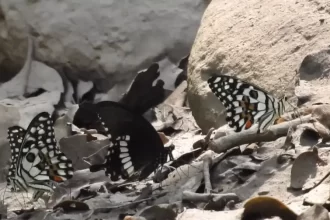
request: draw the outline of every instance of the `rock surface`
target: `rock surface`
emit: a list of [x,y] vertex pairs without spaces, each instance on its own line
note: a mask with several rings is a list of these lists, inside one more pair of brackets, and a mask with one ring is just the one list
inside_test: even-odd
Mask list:
[[300,104],[304,104],[306,107],[308,104],[323,103],[330,103],[330,99],[328,95],[330,87],[328,81],[329,76],[330,60],[330,48],[326,48],[321,50],[315,51],[305,56],[298,70],[299,75],[300,79],[299,85],[295,89],[295,94],[298,98]]
[[64,88],[62,80],[60,76],[57,71],[42,63],[37,61],[32,61],[31,66],[31,71],[28,80],[27,88],[27,92],[30,93],[34,92],[41,88],[47,91],[56,91],[60,94],[64,92]]
[[188,71],[188,99],[196,121],[205,134],[210,127],[218,127],[225,124],[224,107],[211,92],[206,82],[208,75],[214,73],[236,75],[241,78],[258,85],[276,96],[280,96],[285,93],[289,96],[293,94],[295,84],[294,80],[297,71],[305,57],[311,53],[326,49],[329,44],[328,39],[330,28],[327,24],[330,22],[329,7],[326,0],[306,1],[308,0],[296,1],[265,0],[261,1],[255,0],[243,2],[237,0],[228,2],[224,0],[213,0],[205,12],[190,55]]
[[[65,1],[20,1],[9,0],[5,2],[0,0],[0,8],[6,6],[6,12],[0,11],[0,19],[8,20],[8,28],[2,28],[0,21],[0,39],[7,39],[0,49],[0,62],[16,56],[14,50],[1,54],[1,50],[8,48],[16,40],[9,37],[19,35],[24,28],[19,22],[22,17],[43,16],[45,20],[26,20],[34,29],[34,37],[37,41],[38,61],[32,61],[28,81],[22,71],[0,86],[0,188],[4,189],[10,151],[6,138],[8,127],[16,124],[25,128],[34,116],[42,111],[53,112],[56,107],[58,117],[55,123],[55,135],[61,149],[72,161],[76,171],[73,178],[59,185],[53,195],[47,211],[39,210],[25,214],[26,219],[117,219],[120,214],[140,215],[148,219],[160,219],[168,213],[180,220],[218,219],[239,220],[247,200],[262,195],[277,198],[296,213],[311,219],[321,219],[319,213],[323,213],[323,219],[328,219],[328,212],[317,207],[309,209],[311,205],[324,203],[328,198],[330,180],[328,174],[330,165],[329,146],[322,146],[321,132],[311,123],[298,126],[294,132],[273,141],[254,141],[251,134],[253,145],[243,144],[233,152],[218,155],[208,150],[195,160],[188,157],[181,157],[190,162],[174,170],[163,182],[150,184],[152,179],[116,188],[102,172],[91,173],[84,158],[102,148],[90,161],[103,161],[109,140],[92,133],[71,135],[67,122],[71,122],[77,107],[72,99],[79,100],[95,87],[95,79],[104,78],[117,80],[128,79],[129,75],[118,74],[108,75],[85,75],[89,70],[78,71],[86,66],[97,69],[103,65],[101,59],[94,62],[93,54],[99,53],[109,58],[111,49],[116,48],[116,60],[108,62],[110,66],[121,62],[130,64],[116,66],[116,73],[127,73],[143,64],[131,63],[125,45],[144,45],[144,39],[152,44],[145,51],[138,47],[146,62],[160,47],[169,48],[164,36],[160,46],[150,41],[149,36],[143,36],[143,42],[135,35],[126,42],[127,30],[121,29],[109,33],[125,33],[114,37],[124,37],[121,46],[107,43],[94,48],[91,39],[96,39],[105,28],[104,24],[111,15],[118,19],[119,14],[109,15],[105,12],[111,6],[119,6],[120,3],[86,3],[75,0]],[[246,3],[235,0],[231,3],[220,0],[213,0],[206,15],[190,59],[189,88],[190,104],[198,123],[204,131],[222,121],[221,105],[213,95],[204,81],[211,70],[233,74],[243,73],[241,77],[251,81],[277,95],[292,94],[294,88],[300,104],[309,107],[316,102],[329,102],[328,75],[330,60],[325,34],[327,29],[321,29],[327,22],[327,15],[323,14],[324,22],[319,21],[318,13],[330,10],[319,1],[315,7],[309,2],[251,1]],[[199,130],[192,119],[191,112],[184,104],[186,92],[186,82],[182,83],[179,87],[173,86],[173,82],[183,71],[177,67],[173,51],[182,49],[182,45],[175,47],[176,37],[170,44],[172,49],[168,50],[168,57],[159,58],[160,74],[159,79],[164,79],[166,91],[176,90],[156,108],[157,119],[171,129],[162,129],[168,141],[176,146],[172,154],[176,160],[190,151],[198,144],[210,142]],[[12,192],[7,188],[2,196],[9,211],[8,217],[14,215],[13,210],[32,207],[45,207],[41,200],[34,204],[26,201],[25,194]],[[213,201],[185,201],[184,191],[193,192],[202,197],[207,196],[206,180],[209,176],[212,194],[236,194],[239,201],[223,201],[212,208]],[[69,213],[49,210],[58,202],[70,199],[83,201],[91,210]],[[95,94],[100,98],[118,100],[130,85],[129,80],[125,80],[108,90]],[[74,57],[81,66],[75,66],[71,63],[65,64],[70,68],[68,80],[53,65],[55,60],[59,58],[59,62],[65,62],[71,57],[69,43],[73,44],[79,57]],[[312,116],[328,129],[330,125],[327,115],[330,111],[329,105],[313,106]],[[158,10],[156,15],[148,13],[150,19],[145,25],[155,22],[165,22],[155,19],[170,13],[180,16],[186,16],[179,7],[174,10],[174,4],[181,5],[181,3],[166,3],[172,6],[162,11]],[[318,156],[328,164],[318,164],[318,160],[310,159],[309,170],[301,165],[305,160],[304,154],[319,143],[321,147]],[[87,21],[98,10],[96,18],[107,17],[92,29]],[[303,178],[303,189],[299,191],[288,188],[293,177],[296,182]],[[212,136],[212,141],[220,136],[230,136],[232,131],[225,126]],[[207,158],[217,160],[207,176],[205,170]],[[182,24],[172,23],[164,28],[177,27],[165,33],[170,35],[182,28]],[[91,50],[89,65],[79,54]],[[134,16],[142,10],[140,6],[120,22],[125,23],[130,16]],[[48,15],[43,9],[54,5],[58,5]],[[293,81],[297,68],[300,87]],[[66,109],[58,105],[61,93]],[[295,146],[294,150],[282,151],[286,145]],[[134,97],[147,97],[133,91]],[[96,31],[80,32],[84,27]],[[0,74],[0,83],[5,78],[11,78]],[[205,119],[196,117],[199,110]],[[91,44],[87,47],[83,45],[84,39]],[[143,31],[159,30],[158,26]],[[41,88],[45,91],[40,94],[34,94]],[[67,30],[67,20],[73,23]],[[142,219],[138,217],[126,217],[133,220]],[[128,26],[129,32],[137,27]],[[95,36],[82,36],[92,32]],[[215,120],[214,115],[219,115],[219,121]],[[42,45],[51,38],[50,44]],[[50,60],[46,65],[40,61]],[[159,7],[161,3],[150,3]],[[65,33],[69,35],[58,40]],[[0,206],[0,219],[3,212]],[[173,211],[167,208],[173,205]],[[195,5],[198,9],[202,3]],[[78,42],[69,40],[76,38]],[[44,51],[54,51],[48,54]],[[86,27],[81,24],[86,22]]]
[[228,211],[219,212],[215,212],[203,210],[203,211],[196,209],[189,209],[187,210],[181,214],[179,216],[177,219],[185,220],[198,219],[203,219],[207,220],[216,219],[237,220],[240,220],[240,215],[241,217],[242,210]]
[[3,82],[0,86],[0,99],[1,99],[18,96],[23,96],[25,93],[27,89],[29,82],[29,75],[31,71],[31,68],[33,52],[34,46],[32,37],[27,37],[27,45],[25,61],[23,67],[18,71],[14,73],[18,73],[15,76],[10,78],[6,71],[7,71],[6,68],[1,67],[1,76],[0,82],[3,81]]
[[[23,1],[9,0],[0,2],[0,42],[0,69],[14,72],[9,74],[13,76],[25,62],[21,52],[25,50],[25,43],[27,27],[30,28],[36,42],[35,58],[58,70],[64,66],[65,71],[71,78],[87,80],[98,80],[99,86],[108,89],[118,81],[131,80],[138,70],[148,67],[155,60],[165,56],[176,62],[189,53],[199,25],[201,17],[208,2],[203,0],[184,0],[169,2],[157,2],[148,0],[139,3],[132,1],[82,1],[78,0],[62,1]],[[10,78],[6,72],[6,79]]]

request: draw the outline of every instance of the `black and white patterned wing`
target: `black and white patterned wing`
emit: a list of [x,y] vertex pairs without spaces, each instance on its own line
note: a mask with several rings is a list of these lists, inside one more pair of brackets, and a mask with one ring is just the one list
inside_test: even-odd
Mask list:
[[52,119],[50,115],[46,112],[42,112],[35,117],[31,122],[24,136],[17,163],[16,172],[16,178],[21,186],[20,188],[25,188],[29,187],[37,190],[52,191],[53,186],[50,182],[50,180],[57,182],[61,182],[72,177],[73,173],[72,163],[63,153],[59,151],[55,137]]
[[[110,176],[112,181],[117,181],[121,179],[127,180],[134,176],[140,181],[146,178],[161,165],[167,162],[167,156],[172,153],[173,148],[165,148],[161,150],[151,159],[147,158],[143,156],[139,156],[133,148],[137,148],[131,142],[131,138],[128,134],[124,136],[120,136],[113,140],[109,146],[108,151],[104,165],[105,172],[106,176]],[[149,152],[140,152],[140,155],[151,153]]]
[[[100,120],[104,131],[107,131],[111,143],[104,163],[92,165],[90,169],[92,173],[101,169],[105,169],[106,175],[110,175],[111,181],[117,181],[120,179],[129,179],[129,181],[134,174],[140,181],[148,176],[161,165],[162,165],[165,157],[167,159],[168,151],[164,149],[164,146],[157,132],[149,122],[140,115],[133,112],[131,110],[120,104],[108,101],[98,103],[94,108],[98,117],[94,116],[95,120]],[[76,114],[75,119],[83,124],[84,120],[78,116],[82,114]],[[84,109],[78,109],[78,111],[84,111]],[[89,118],[86,122],[91,121]],[[84,114],[86,118],[88,114]]]
[[15,177],[15,173],[17,161],[20,149],[21,144],[23,140],[23,138],[25,134],[25,129],[19,126],[13,126],[8,128],[8,134],[7,138],[9,141],[9,142],[11,153],[10,167],[8,172],[7,179],[7,185],[11,185],[14,189],[15,191],[16,187],[14,184],[13,179]]
[[248,129],[258,122],[258,133],[262,131],[272,124],[284,111],[284,105],[283,100],[279,100],[269,94],[262,89],[254,85],[250,84],[231,76],[223,75],[219,76],[213,76],[208,79],[208,83],[210,88],[226,108],[227,114],[226,120],[230,127],[234,128],[236,132]]
[[110,177],[112,181],[117,181],[121,179],[128,179],[132,175],[137,172],[138,167],[134,167],[130,153],[129,147],[130,143],[130,135],[125,135],[127,136],[122,136],[118,137],[114,140],[110,137],[110,143],[104,163],[100,164],[95,164],[90,166],[90,172],[96,172],[103,169],[105,170],[105,175]]
[[137,171],[133,164],[131,156],[129,150],[130,138],[129,134],[125,136],[121,136],[116,138],[116,140],[113,140],[108,149],[108,152],[106,158],[105,165],[105,173],[107,176],[110,175],[112,181],[116,181],[120,179],[127,179]]

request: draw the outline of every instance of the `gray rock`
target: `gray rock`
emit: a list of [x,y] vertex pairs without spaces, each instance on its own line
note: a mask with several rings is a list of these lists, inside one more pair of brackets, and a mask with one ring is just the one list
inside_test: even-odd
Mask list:
[[31,71],[28,78],[27,89],[27,93],[31,93],[36,91],[40,88],[50,92],[55,91],[59,92],[59,94],[64,92],[64,88],[63,84],[62,79],[59,74],[56,70],[48,66],[43,63],[36,61],[32,61],[31,66]]
[[307,106],[311,104],[318,103],[330,103],[329,93],[330,87],[328,82],[330,66],[330,48],[324,48],[319,50],[309,53],[305,56],[300,64],[298,71],[300,80],[295,89],[295,94],[298,99],[298,104]]
[[[323,16],[319,10],[329,10],[326,0],[320,0],[317,5],[309,5],[308,1],[304,0],[298,3],[294,1],[268,0],[259,1],[255,0],[242,2],[238,0],[231,1],[220,0],[212,1],[204,14],[203,19],[189,58],[188,77],[188,100],[197,123],[205,133],[212,127],[216,128],[226,123],[224,107],[211,92],[206,82],[210,73],[222,74],[226,73],[234,75],[260,86],[276,96],[280,96],[284,93],[288,96],[293,95],[295,84],[296,71],[305,56],[314,51],[322,50],[328,43],[330,27],[326,24],[327,18],[324,23],[319,21]],[[316,18],[310,20],[307,16]]]
[[[15,77],[10,78],[10,80],[4,83],[0,84],[0,99],[4,99],[4,98],[20,96],[24,95],[27,89],[27,87],[30,71],[31,73],[31,65],[34,46],[33,48],[33,41],[32,37],[28,36],[27,46],[27,50],[24,64],[21,70],[17,73],[15,72],[16,75],[12,75]],[[6,74],[2,71],[0,75]]]
[[323,207],[320,205],[314,205],[314,206],[310,208],[300,215],[298,216],[297,220],[328,220],[330,219],[328,213],[327,209]]
[[26,36],[27,27],[29,27],[35,39],[35,58],[54,68],[65,67],[65,72],[75,79],[94,80],[105,92],[117,82],[127,80],[132,80],[133,76],[141,69],[146,68],[156,59],[167,56],[176,62],[188,54],[195,37],[202,15],[208,3],[203,0],[186,0],[163,2],[149,0],[141,2],[129,1],[82,1],[78,0],[62,1],[58,0],[52,1],[23,1],[9,0],[0,2],[0,28],[0,41],[5,43],[0,44],[0,65],[9,69],[13,66],[21,66],[23,58],[22,53],[24,47],[19,44]]

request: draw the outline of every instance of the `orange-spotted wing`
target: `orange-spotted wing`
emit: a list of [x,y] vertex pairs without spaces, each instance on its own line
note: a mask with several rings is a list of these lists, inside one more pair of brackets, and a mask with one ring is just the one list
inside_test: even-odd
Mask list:
[[11,126],[13,127],[9,127],[7,132],[8,134],[7,138],[9,141],[9,142],[11,153],[10,167],[8,171],[7,180],[7,184],[8,186],[12,186],[14,191],[16,191],[17,190],[13,180],[15,176],[16,167],[18,155],[19,155],[20,147],[21,144],[26,131],[22,128],[19,126]]
[[258,133],[262,132],[266,128],[273,124],[274,121],[284,113],[285,109],[284,104],[284,100],[279,100],[272,96],[262,89],[256,86],[231,76],[225,75],[221,75],[219,76],[213,76],[208,79],[208,83],[210,88],[226,108],[226,120],[231,128],[238,132],[249,129],[253,125],[258,123]]
[[46,112],[42,112],[35,117],[30,123],[26,131],[22,128],[18,126],[13,126],[8,129],[8,137],[10,144],[12,154],[11,157],[12,160],[7,181],[11,185],[13,185],[14,189],[20,189],[26,191],[30,188],[34,190],[36,196],[42,195],[38,192],[49,192],[53,191],[53,182],[62,182],[72,177],[73,175],[73,171],[72,162],[60,151],[55,138],[53,123],[50,115]]

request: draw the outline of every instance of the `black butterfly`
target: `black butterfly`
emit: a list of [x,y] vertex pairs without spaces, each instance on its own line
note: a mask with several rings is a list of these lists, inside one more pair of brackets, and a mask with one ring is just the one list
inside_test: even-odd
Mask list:
[[20,189],[21,190],[27,191],[32,188],[35,192],[33,197],[36,199],[41,196],[44,192],[53,192],[54,183],[63,182],[73,176],[73,170],[72,163],[58,148],[54,133],[53,123],[50,115],[46,112],[42,112],[35,117],[30,123],[27,130],[17,126],[10,127],[8,130],[8,135],[11,151],[11,163],[7,179],[7,184],[13,186],[14,190]]
[[110,138],[110,145],[104,163],[92,165],[90,168],[91,172],[95,172],[105,168],[106,175],[110,175],[112,181],[124,180],[137,178],[138,180],[142,180],[146,178],[161,165],[167,162],[168,155],[173,161],[172,151],[174,147],[165,148],[158,134],[151,124],[144,118],[140,115],[133,112],[123,105],[115,102],[107,101],[95,104],[85,103],[80,106],[74,117],[73,123],[79,127],[83,127],[87,129],[97,129],[99,133],[106,135]]
[[262,89],[256,86],[238,79],[234,77],[225,75],[220,76],[213,76],[208,79],[208,84],[212,91],[218,98],[226,108],[227,112],[226,120],[231,128],[235,128],[236,132],[249,129],[253,124],[258,123],[258,134],[274,123],[274,121],[282,115],[285,111],[284,99],[279,100],[272,96]]

